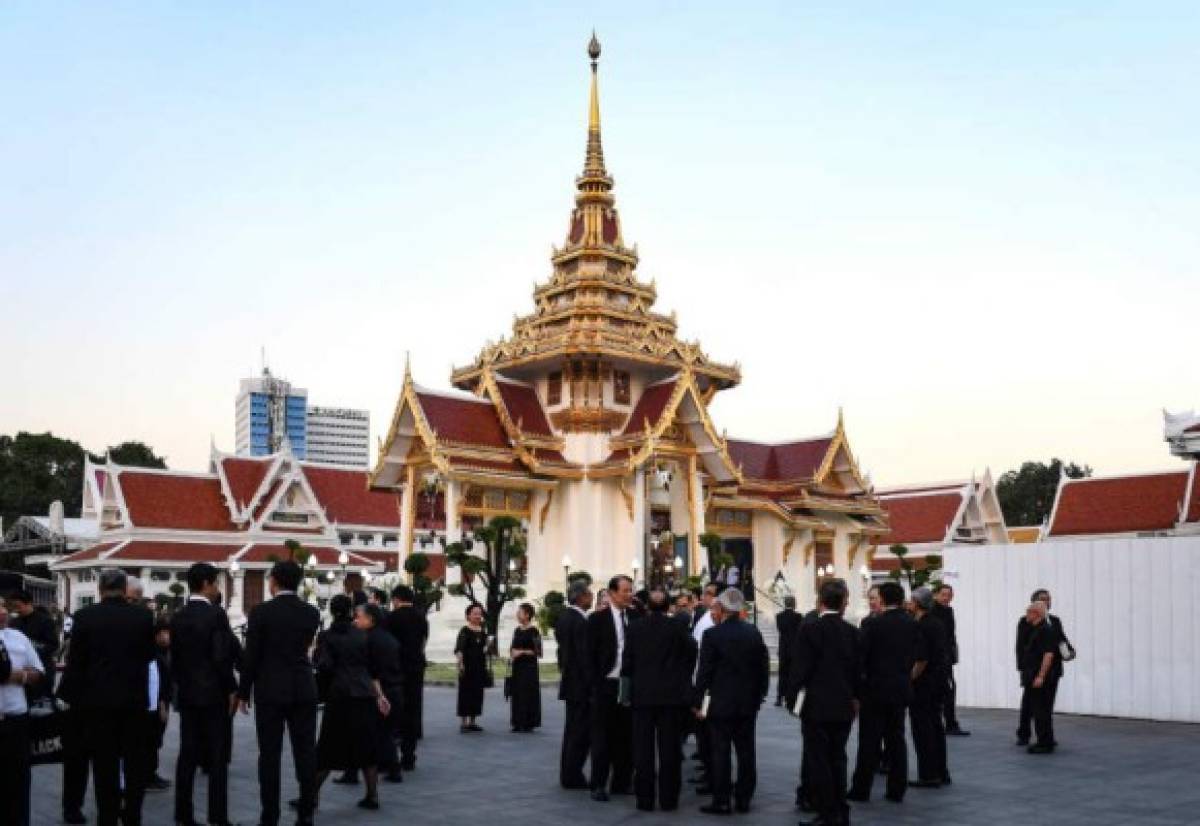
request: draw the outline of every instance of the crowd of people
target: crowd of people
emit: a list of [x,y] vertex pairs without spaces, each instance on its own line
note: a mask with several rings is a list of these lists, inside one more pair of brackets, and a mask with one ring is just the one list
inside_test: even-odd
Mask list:
[[[63,714],[63,822],[79,825],[90,776],[100,826],[139,826],[145,791],[172,787],[159,773],[158,754],[172,709],[178,713],[179,750],[173,778],[175,824],[228,824],[228,778],[235,713],[254,713],[261,824],[277,825],[282,813],[280,776],[284,733],[288,735],[300,795],[288,803],[299,824],[312,824],[324,782],[365,785],[360,808],[380,809],[379,782],[399,783],[414,769],[421,736],[428,622],[410,587],[368,591],[354,574],[329,604],[330,625],[297,592],[304,572],[296,562],[278,562],[268,574],[272,598],[251,609],[243,646],[221,605],[217,568],[198,562],[187,573],[189,597],[166,618],[145,607],[139,581],[114,568],[100,573],[100,602],[77,611],[57,687],[59,630],[25,593],[14,593],[0,607],[0,824],[29,824],[30,705],[55,697]],[[633,795],[638,810],[675,810],[681,806],[686,743],[695,738],[693,783],[706,815],[750,812],[757,783],[755,733],[759,711],[771,688],[769,652],[739,589],[714,581],[698,592],[638,591],[629,577],[617,575],[595,594],[587,582],[574,581],[554,629],[564,714],[558,782],[603,804],[614,795]],[[801,616],[790,597],[779,614],[779,678],[775,701],[799,716],[803,745],[796,805],[816,824],[848,824],[851,803],[869,801],[876,775],[885,774],[884,799],[900,804],[910,787],[940,789],[952,783],[945,738],[966,735],[955,717],[953,672],[958,650],[950,584],[906,592],[894,581],[870,588],[869,613],[857,628],[843,619],[850,593],[841,580],[826,580],[819,588],[817,609]],[[1016,742],[1036,754],[1054,751],[1053,710],[1064,663],[1075,655],[1047,590],[1035,591],[1016,629],[1016,664],[1023,692]],[[521,604],[509,649],[505,690],[513,733],[533,733],[543,720],[538,665],[544,651],[532,604]],[[494,640],[489,639],[481,606],[470,605],[456,643],[460,732],[476,735],[487,689],[492,686]],[[192,797],[198,769],[207,775],[207,817],[196,821]],[[852,772],[845,749],[857,719],[859,747]],[[906,715],[916,755],[915,779],[909,778]]]

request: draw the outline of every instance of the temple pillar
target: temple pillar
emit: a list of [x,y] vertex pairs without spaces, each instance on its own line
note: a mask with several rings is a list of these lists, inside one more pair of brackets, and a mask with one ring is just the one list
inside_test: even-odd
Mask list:
[[689,566],[694,569],[699,560],[700,550],[699,536],[705,531],[705,518],[702,485],[699,476],[697,459],[696,454],[688,456],[687,469],[688,501],[690,526],[689,533]]
[[398,570],[402,573],[405,559],[412,551],[414,541],[416,492],[415,466],[410,465],[406,467],[405,483],[401,493],[400,510],[401,514]]
[[[452,479],[447,479],[445,483],[445,540],[447,546],[462,540],[461,514],[460,502],[463,492],[459,481]],[[461,584],[461,569],[457,567],[448,565],[446,569],[446,585]]]

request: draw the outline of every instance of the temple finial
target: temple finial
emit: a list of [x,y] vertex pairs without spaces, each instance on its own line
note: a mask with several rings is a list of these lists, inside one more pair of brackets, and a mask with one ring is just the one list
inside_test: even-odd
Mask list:
[[606,178],[601,139],[601,132],[598,87],[598,62],[601,52],[601,46],[594,31],[588,45],[588,54],[591,60],[592,74],[590,92],[587,147],[584,171],[585,176],[594,175]]

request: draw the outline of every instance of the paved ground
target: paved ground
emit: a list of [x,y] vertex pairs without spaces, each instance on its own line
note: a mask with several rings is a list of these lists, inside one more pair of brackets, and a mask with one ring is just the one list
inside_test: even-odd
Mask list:
[[[1030,756],[1013,745],[1014,713],[967,710],[961,717],[974,736],[950,740],[951,768],[956,784],[943,790],[912,790],[901,807],[880,800],[853,808],[855,824],[1108,824],[1194,824],[1200,820],[1200,726],[1059,716],[1057,732],[1063,747],[1053,756]],[[467,824],[471,825],[570,823],[584,817],[589,824],[695,824],[708,820],[696,811],[699,799],[687,789],[680,812],[648,815],[637,812],[630,797],[603,804],[592,803],[584,793],[560,791],[556,784],[561,711],[550,690],[544,691],[545,727],[535,735],[509,734],[506,705],[497,690],[488,694],[483,735],[460,736],[453,715],[454,690],[431,687],[427,696],[426,737],[421,746],[418,768],[402,785],[383,788],[383,811],[369,814],[353,806],[362,790],[330,785],[324,790],[318,824]],[[792,806],[799,756],[798,724],[780,709],[764,708],[758,733],[760,778],[753,812],[733,822],[760,824],[789,824],[797,821]],[[231,780],[231,818],[244,824],[257,823],[256,749],[249,719],[239,718]],[[34,825],[58,824],[60,768],[39,766],[34,772]],[[148,794],[145,821],[148,826],[171,823],[172,793]],[[163,767],[173,769],[178,721],[172,721],[163,753]],[[285,799],[296,794],[285,764]],[[202,791],[198,788],[197,812],[202,812]],[[94,824],[90,794],[87,814]]]

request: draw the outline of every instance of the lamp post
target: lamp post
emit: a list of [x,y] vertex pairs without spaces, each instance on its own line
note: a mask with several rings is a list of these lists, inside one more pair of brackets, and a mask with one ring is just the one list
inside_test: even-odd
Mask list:
[[635,556],[632,561],[632,565],[633,579],[636,587],[638,581],[638,577],[641,566],[640,560]]
[[569,586],[569,577],[572,560],[568,554],[564,554],[561,560],[561,564],[564,571],[564,582],[565,586]]
[[680,573],[681,576],[686,576],[686,572],[684,569],[684,561],[681,555],[676,555],[674,558],[674,567],[676,571]]

